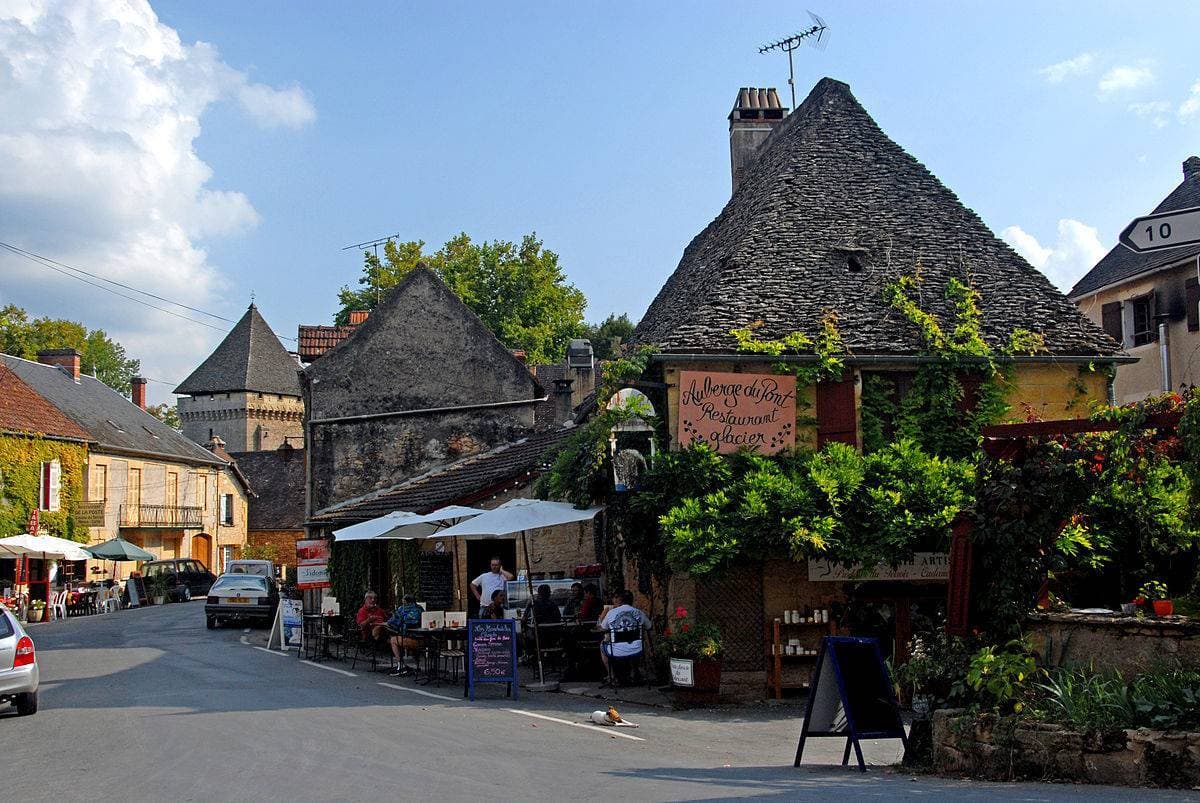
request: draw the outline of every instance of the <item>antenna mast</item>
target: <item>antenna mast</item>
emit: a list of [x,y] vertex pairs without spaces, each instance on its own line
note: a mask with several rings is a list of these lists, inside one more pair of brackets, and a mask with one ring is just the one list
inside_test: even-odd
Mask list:
[[825,34],[827,27],[822,18],[810,11],[808,13],[813,23],[811,27],[786,38],[759,48],[759,53],[764,54],[777,50],[787,53],[789,65],[789,77],[788,81],[791,95],[792,111],[796,109],[796,100],[794,78],[793,52],[806,43],[817,49],[824,49],[827,38]]
[[[341,250],[359,249],[364,251],[368,248],[372,248],[378,261],[378,250],[379,246],[388,242],[399,238],[399,233],[393,235],[344,247]],[[374,284],[375,284],[376,304],[379,305],[381,298],[381,290],[377,272]]]

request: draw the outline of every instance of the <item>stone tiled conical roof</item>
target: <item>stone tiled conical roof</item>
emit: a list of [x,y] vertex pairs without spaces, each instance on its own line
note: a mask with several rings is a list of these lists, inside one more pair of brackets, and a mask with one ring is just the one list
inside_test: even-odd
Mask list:
[[925,279],[923,305],[944,316],[952,314],[942,292],[950,276],[970,281],[982,293],[985,336],[996,346],[1017,326],[1043,333],[1051,354],[1101,356],[1117,352],[1117,346],[1042,275],[1001,240],[936,177],[884,133],[843,83],[827,78],[819,82],[804,102],[771,133],[723,211],[688,245],[679,264],[638,325],[633,339],[668,352],[729,352],[737,349],[729,330],[762,320],[759,336],[775,339],[796,330],[815,333],[825,310],[836,311],[847,346],[857,355],[913,354],[921,350],[916,330],[884,300],[884,288],[892,279],[920,270]]
[[294,396],[301,396],[297,362],[286,350],[252,303],[244,315],[209,357],[186,379],[175,390],[175,394],[190,395],[247,391]]

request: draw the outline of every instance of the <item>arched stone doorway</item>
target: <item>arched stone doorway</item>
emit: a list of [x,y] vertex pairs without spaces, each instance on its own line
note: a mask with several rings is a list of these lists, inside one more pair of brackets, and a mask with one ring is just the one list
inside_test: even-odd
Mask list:
[[203,563],[205,567],[210,569],[213,565],[212,546],[212,540],[211,536],[205,533],[200,533],[192,537],[191,544],[190,557]]

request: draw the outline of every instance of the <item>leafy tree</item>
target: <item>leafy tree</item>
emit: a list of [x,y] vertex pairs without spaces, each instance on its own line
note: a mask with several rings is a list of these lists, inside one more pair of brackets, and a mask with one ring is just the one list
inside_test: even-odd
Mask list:
[[146,411],[164,423],[176,430],[181,429],[181,422],[176,405],[170,405],[164,403],[156,405],[150,405],[146,407]]
[[130,381],[140,370],[139,360],[127,358],[123,347],[108,337],[102,329],[89,330],[83,325],[73,321],[43,317],[31,320],[25,310],[14,305],[0,306],[0,348],[4,353],[35,361],[40,350],[74,347],[81,355],[81,371],[96,378],[125,395],[131,393]]
[[351,310],[371,310],[422,260],[471,308],[507,348],[524,350],[531,365],[562,360],[569,340],[584,332],[583,313],[586,303],[583,293],[567,282],[556,253],[545,249],[535,234],[526,235],[519,244],[503,241],[475,243],[465,232],[451,239],[437,251],[427,255],[424,241],[387,242],[381,257],[365,252],[363,272],[358,281],[361,289],[342,288],[339,294],[340,309],[334,323],[347,325]]
[[628,315],[623,313],[619,316],[611,313],[602,323],[586,325],[584,334],[591,342],[596,360],[612,360],[619,356],[616,346],[618,342],[624,342],[629,340],[635,328],[635,324],[629,319]]

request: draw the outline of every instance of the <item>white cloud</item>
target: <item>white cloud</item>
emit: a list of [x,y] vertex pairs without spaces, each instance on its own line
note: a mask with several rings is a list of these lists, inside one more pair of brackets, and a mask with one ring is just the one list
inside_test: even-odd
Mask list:
[[1163,100],[1128,104],[1128,109],[1140,118],[1150,120],[1153,125],[1158,128],[1165,127],[1169,121],[1168,116],[1171,106],[1170,102]]
[[1073,58],[1066,60],[1041,68],[1038,73],[1050,83],[1060,83],[1069,77],[1079,76],[1091,73],[1095,69],[1096,59],[1094,53],[1083,53]]
[[1097,86],[1098,94],[1103,98],[1113,94],[1138,88],[1152,83],[1154,79],[1154,72],[1147,62],[1143,61],[1137,65],[1122,65],[1111,68],[1101,78]]
[[[224,99],[233,100],[260,126],[301,127],[316,118],[312,104],[300,86],[273,90],[223,62],[212,44],[184,44],[176,31],[160,22],[146,0],[34,0],[0,8],[0,240],[200,308],[219,306],[227,282],[202,247],[203,238],[240,232],[259,224],[259,215],[243,192],[209,186],[214,174],[194,150],[206,109]],[[118,338],[152,378],[181,380],[204,356],[221,333],[139,306],[9,255],[0,256],[4,301],[22,304],[32,312],[76,319]]]
[[1189,96],[1180,106],[1178,110],[1178,115],[1181,121],[1187,121],[1200,114],[1200,79],[1191,86]]
[[1074,219],[1061,219],[1058,223],[1055,243],[1045,247],[1032,235],[1015,225],[1005,228],[1000,236],[1023,257],[1042,272],[1058,287],[1065,292],[1106,254],[1108,250],[1100,242],[1097,229]]
[[300,128],[314,121],[316,116],[316,111],[304,90],[298,86],[293,86],[283,90],[278,90],[262,84],[246,84],[239,89],[237,94],[238,100],[243,109],[263,127],[272,127],[281,126],[293,128]]

